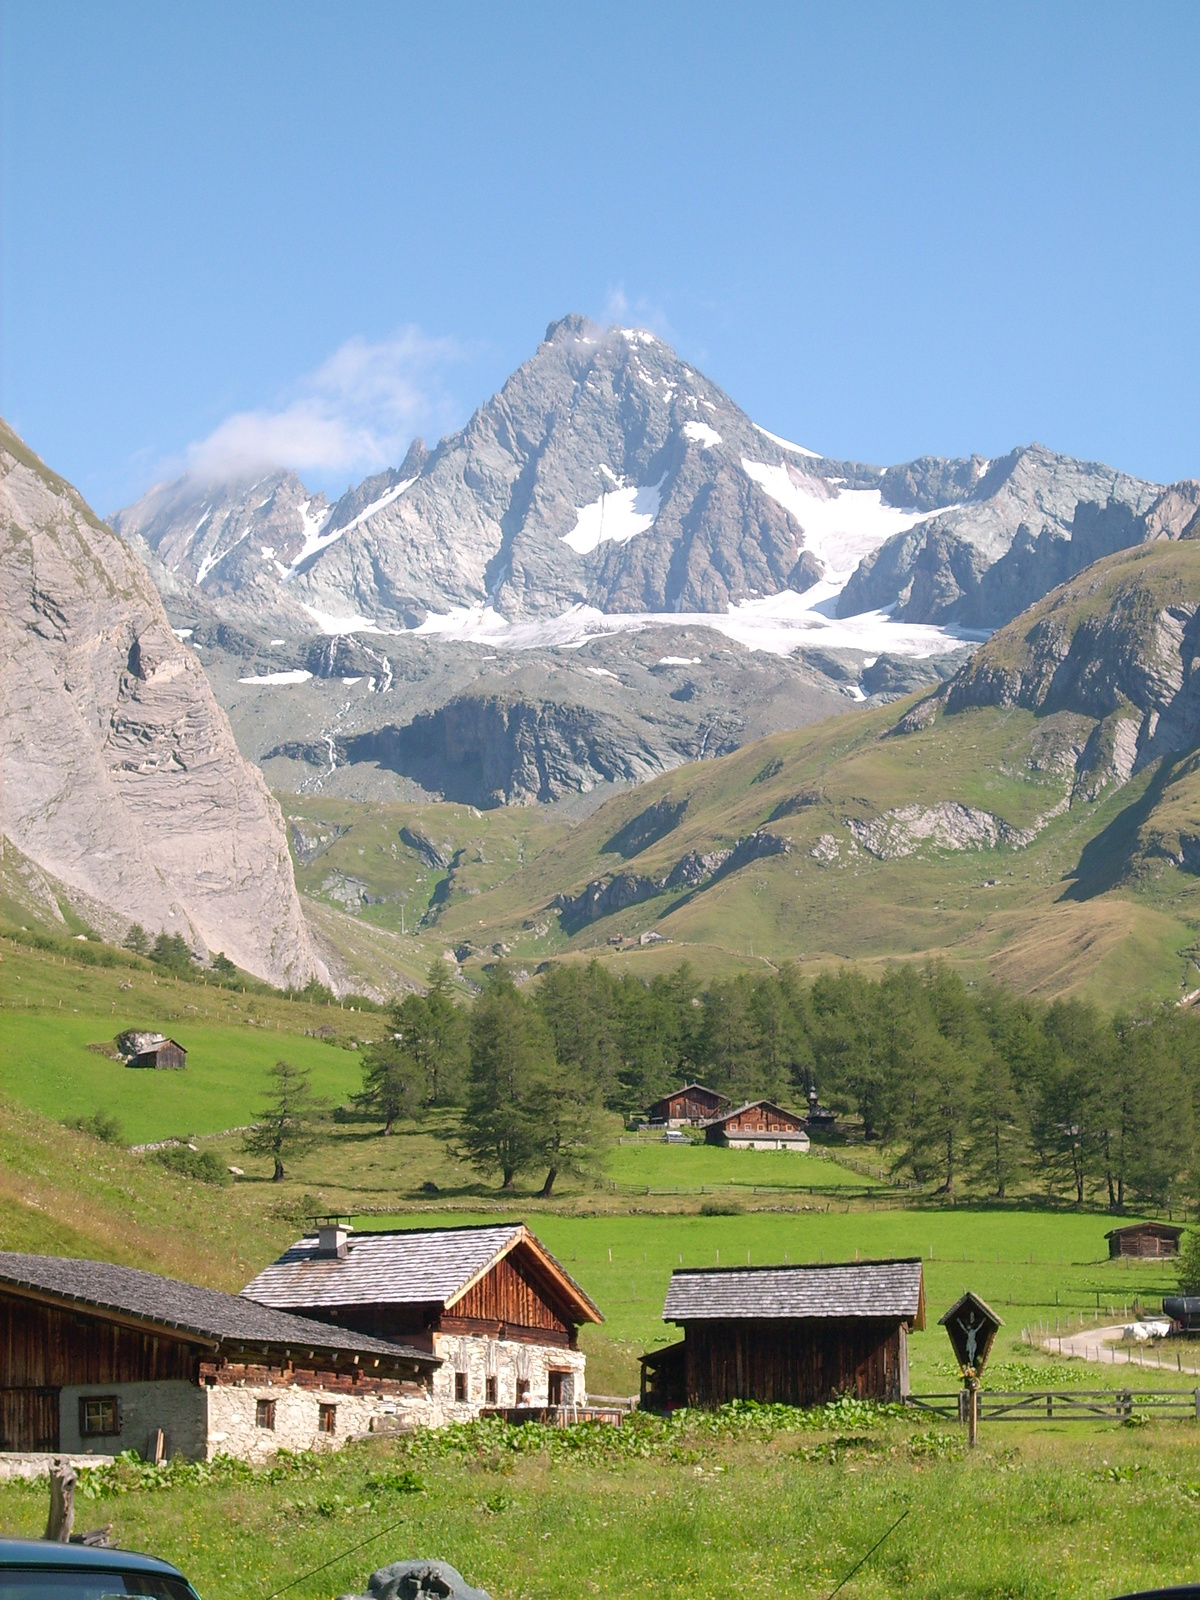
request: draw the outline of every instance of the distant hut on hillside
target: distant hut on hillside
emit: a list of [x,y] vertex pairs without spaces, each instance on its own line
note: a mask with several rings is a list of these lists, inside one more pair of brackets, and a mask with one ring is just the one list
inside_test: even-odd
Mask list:
[[706,1142],[736,1149],[809,1151],[810,1141],[803,1115],[791,1112],[768,1100],[759,1100],[746,1104],[712,1119],[706,1124],[705,1133]]
[[186,1067],[186,1048],[175,1041],[159,1033],[131,1031],[120,1036],[118,1043],[126,1057],[127,1065],[141,1068],[181,1070]]
[[1109,1244],[1110,1258],[1125,1257],[1155,1258],[1178,1255],[1183,1228],[1175,1225],[1155,1222],[1139,1222],[1109,1231],[1106,1236]]
[[696,1082],[690,1082],[680,1089],[659,1099],[648,1110],[647,1119],[652,1125],[672,1127],[687,1125],[700,1125],[718,1114],[731,1103],[727,1097]]

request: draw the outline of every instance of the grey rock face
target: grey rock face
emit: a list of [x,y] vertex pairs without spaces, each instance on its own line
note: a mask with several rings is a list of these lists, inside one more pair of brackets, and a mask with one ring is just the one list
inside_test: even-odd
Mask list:
[[212,601],[235,599],[251,613],[266,614],[289,602],[282,589],[330,516],[325,496],[311,494],[293,471],[276,471],[251,480],[212,483],[189,476],[155,488],[112,518],[112,527],[129,542],[152,552],[168,573],[194,584]]
[[96,518],[79,496],[0,423],[0,634],[6,666],[0,689],[3,770],[2,827],[19,850],[88,907],[102,934],[121,939],[131,922],[184,935],[199,952],[223,950],[235,963],[275,983],[303,983],[318,972],[297,898],[280,813],[259,772],[243,760],[198,660],[173,635],[158,594],[131,549]]
[[444,1562],[426,1559],[396,1562],[375,1571],[369,1580],[365,1596],[342,1596],[339,1600],[491,1600],[486,1591],[470,1586],[456,1569]]
[[[894,605],[896,618],[906,621],[990,628],[1000,626],[1092,562],[1147,537],[1143,518],[1161,494],[1160,488],[1096,463],[1084,463],[1032,444],[994,462],[957,505],[891,539],[863,560],[838,599],[839,617]],[[915,473],[916,463],[887,473],[888,493],[922,495],[968,487],[969,476],[958,463],[946,463],[944,472]]]

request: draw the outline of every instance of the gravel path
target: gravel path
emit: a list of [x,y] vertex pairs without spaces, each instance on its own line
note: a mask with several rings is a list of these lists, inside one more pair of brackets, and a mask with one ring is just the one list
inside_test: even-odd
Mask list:
[[1118,1349],[1108,1342],[1121,1340],[1126,1324],[1115,1324],[1087,1329],[1074,1333],[1048,1336],[1040,1341],[1040,1347],[1049,1353],[1106,1364],[1138,1366],[1144,1368],[1188,1372],[1200,1377],[1200,1351],[1189,1355],[1189,1364],[1181,1364],[1181,1352],[1173,1351],[1167,1356],[1159,1349]]

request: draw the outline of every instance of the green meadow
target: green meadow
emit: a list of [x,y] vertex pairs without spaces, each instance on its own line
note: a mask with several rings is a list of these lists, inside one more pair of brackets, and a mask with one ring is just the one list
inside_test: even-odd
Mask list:
[[[842,1413],[635,1423],[626,1430],[545,1430],[479,1426],[399,1441],[371,1441],[322,1457],[292,1457],[257,1475],[235,1468],[204,1473],[118,1470],[96,1498],[80,1500],[84,1528],[110,1521],[116,1543],[165,1555],[191,1576],[205,1600],[262,1600],[287,1586],[298,1600],[362,1591],[371,1570],[391,1560],[437,1555],[498,1600],[591,1600],[591,1596],[650,1594],[683,1600],[769,1595],[824,1600],[882,1537],[895,1530],[841,1590],[847,1600],[1099,1600],[1131,1589],[1200,1579],[1200,1550],[1195,1535],[1200,1486],[1196,1423],[984,1430],[980,1449],[967,1457],[959,1428],[909,1416],[883,1419],[857,1406]],[[0,1485],[0,1520],[10,1532],[37,1536],[45,1521],[46,1487]]]
[[636,1142],[623,1140],[611,1149],[605,1163],[605,1177],[623,1187],[649,1189],[651,1193],[699,1192],[703,1189],[740,1190],[774,1189],[801,1191],[873,1186],[879,1183],[874,1167],[852,1165],[817,1149],[805,1154],[786,1151],[731,1150],[701,1143],[678,1145],[650,1139]]

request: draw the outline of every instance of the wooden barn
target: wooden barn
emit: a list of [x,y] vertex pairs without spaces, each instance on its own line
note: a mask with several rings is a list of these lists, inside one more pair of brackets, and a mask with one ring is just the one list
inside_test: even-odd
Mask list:
[[735,1149],[791,1150],[803,1153],[810,1149],[810,1140],[804,1115],[791,1112],[767,1100],[759,1100],[745,1104],[712,1119],[706,1125],[705,1137],[707,1142]]
[[1125,1257],[1155,1258],[1179,1255],[1183,1227],[1175,1225],[1153,1222],[1139,1222],[1109,1231],[1106,1236],[1109,1246],[1110,1258]]
[[437,1420],[431,1380],[440,1362],[429,1352],[351,1333],[264,1308],[242,1298],[137,1270],[96,1261],[0,1252],[0,1451],[112,1455],[129,1448],[157,1459],[163,1454],[208,1459],[221,1452],[253,1459],[285,1446],[292,1450],[337,1443],[383,1419]]
[[682,1405],[708,1407],[739,1399],[816,1407],[843,1393],[880,1401],[896,1401],[908,1392],[907,1333],[926,1325],[921,1259],[774,1267],[677,1270],[672,1275],[662,1319],[684,1327],[682,1341],[642,1357],[642,1403],[651,1410]]
[[161,1034],[143,1032],[124,1035],[121,1042],[126,1054],[127,1066],[164,1070],[183,1070],[186,1066],[187,1049],[176,1041]]
[[485,1408],[514,1409],[578,1406],[586,1401],[585,1358],[576,1341],[579,1325],[604,1320],[597,1308],[524,1224],[353,1233],[331,1222],[297,1243],[241,1291],[244,1297],[384,1339],[400,1340],[435,1354],[442,1362],[434,1381],[434,1395],[448,1419],[469,1419]]
[[653,1125],[673,1127],[688,1125],[698,1126],[721,1113],[731,1103],[727,1097],[698,1083],[693,1082],[653,1103],[647,1113],[647,1120]]

